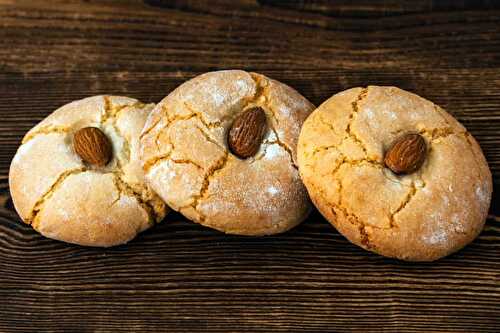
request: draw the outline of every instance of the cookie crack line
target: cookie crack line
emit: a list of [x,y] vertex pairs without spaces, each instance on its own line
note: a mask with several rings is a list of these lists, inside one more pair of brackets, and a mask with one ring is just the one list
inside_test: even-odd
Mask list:
[[[336,175],[337,173],[343,165],[356,166],[365,165],[369,165],[381,170],[385,167],[380,162],[367,158],[354,160],[348,159],[345,155],[340,152],[342,158],[331,172],[334,179],[338,184],[338,192],[339,198],[337,203],[326,200],[326,196],[324,195],[322,190],[311,184],[321,195],[328,204],[336,217],[338,215],[338,211],[342,212],[346,219],[352,224],[356,225],[360,236],[361,242],[367,249],[372,249],[375,247],[371,243],[368,230],[371,228],[386,229],[391,229],[398,226],[394,222],[394,216],[404,209],[417,192],[417,189],[414,182],[412,182],[410,190],[398,207],[389,217],[389,228],[383,228],[370,225],[366,223],[360,218],[346,208],[343,199],[343,185],[341,180]],[[384,174],[386,178],[388,177]]]
[[[116,170],[113,170],[109,173],[113,174],[115,186],[119,192],[119,199],[123,191],[127,194],[134,197],[142,208],[147,212],[148,216],[149,222],[158,221],[161,215],[157,210],[154,205],[150,203],[152,200],[145,199],[147,191],[147,187],[142,184],[135,184],[135,186],[139,187],[141,191],[136,191],[132,186],[123,179],[123,168],[121,159],[116,154]],[[116,119],[119,113],[125,109],[134,107],[138,108],[146,106],[145,104],[139,101],[133,103],[115,106],[109,97],[110,96],[103,96],[105,106],[104,113],[100,121],[101,126],[104,126],[108,121],[116,133],[124,142],[125,156],[125,163],[130,162],[130,144],[128,140],[116,125]]]
[[[229,158],[229,152],[225,147],[221,147],[219,143],[208,135],[200,126],[195,126],[205,138],[210,142],[214,144],[223,151],[224,155],[209,168],[208,169],[203,177],[202,185],[199,194],[193,195],[190,199],[194,201],[191,204],[177,208],[180,211],[189,207],[194,209],[199,214],[201,221],[205,221],[205,216],[199,212],[198,207],[199,201],[206,197],[206,192],[208,191],[210,180],[214,176],[216,172],[224,168]],[[207,122],[203,117],[201,113],[195,110],[186,103],[184,103],[185,109],[186,107],[191,114],[184,116],[175,115],[170,118],[164,104],[162,107],[162,114],[166,117],[168,122],[159,129],[158,133],[155,137],[155,142],[157,142],[160,135],[166,131],[168,133],[169,129],[177,122],[184,121],[195,118],[199,120],[202,124],[204,126],[209,129],[222,127],[225,121],[232,118],[226,117],[219,121],[215,122]],[[151,169],[160,163],[167,161],[179,164],[190,164],[201,170],[205,170],[202,166],[189,159],[177,159],[171,158],[175,151],[175,146],[169,136],[167,135],[167,143],[171,148],[167,153],[153,157],[143,164],[143,168],[146,173],[150,172]],[[156,127],[159,121],[152,127]]]
[[250,162],[250,164],[252,164],[263,159],[265,156],[267,152],[267,151],[271,145],[276,144],[276,142],[274,141],[264,141],[263,143],[262,141],[261,147],[263,147],[262,151],[260,151],[254,156]]
[[352,111],[349,117],[349,120],[347,125],[346,130],[347,137],[344,137],[340,145],[349,137],[353,139],[362,149],[366,157],[368,155],[366,147],[364,143],[352,130],[352,125],[355,120],[355,116],[359,113],[359,104],[368,94],[368,88],[363,88],[354,101],[351,103],[352,107]]
[[157,213],[156,208],[149,202],[151,201],[144,198],[144,192],[141,193],[137,191],[121,177],[123,176],[121,172],[112,172],[113,177],[113,181],[118,192],[118,197],[111,205],[111,206],[121,199],[121,196],[124,194],[135,198],[138,203],[146,212],[148,216],[148,224],[154,224],[154,222],[159,222],[161,214]]
[[[162,107],[162,113],[167,119],[167,123],[160,128],[154,138],[155,143],[159,152],[160,150],[158,143],[159,138],[164,132],[168,132],[171,127],[178,122],[185,121],[195,118],[199,120],[206,128],[220,128],[224,121],[209,123],[203,118],[201,114],[190,107],[185,102],[185,106],[191,113],[185,116],[174,115],[173,117],[169,117],[164,104]],[[151,158],[143,164],[143,169],[147,172],[157,164],[168,159],[175,149],[171,139],[167,135],[167,144],[171,146],[171,148],[168,154],[164,154],[157,156]],[[200,126],[195,126],[205,138],[210,142],[214,144],[219,148],[226,151],[226,148],[221,146],[218,142],[208,135]],[[158,120],[147,132],[142,134],[141,138],[152,131],[162,120]],[[185,163],[189,162],[197,167],[202,168],[198,165],[189,159],[182,159]]]
[[443,128],[435,128],[431,130],[425,129],[418,131],[418,133],[426,137],[427,137],[431,144],[436,140],[446,138],[453,135],[459,136],[463,136],[468,134],[468,132],[466,131],[455,132],[452,127],[445,127]]
[[142,108],[146,106],[146,104],[136,100],[135,102],[131,103],[129,103],[117,106],[114,105],[109,96],[105,95],[107,96],[103,96],[105,108],[104,113],[101,119],[101,124],[105,123],[108,119],[112,118],[116,118],[117,115],[123,110],[127,108]]
[[[270,130],[274,133],[276,139],[273,143],[280,145],[288,154],[293,167],[298,171],[298,166],[293,157],[292,149],[284,142],[280,138],[276,129],[272,121],[279,125],[279,122],[272,107],[268,103],[269,98],[266,87],[261,84],[262,80],[258,78],[257,74],[253,73],[249,73],[256,86],[256,93],[253,97],[251,101],[243,108],[245,109],[249,105],[253,103],[257,104],[261,103],[265,106],[265,110],[269,110],[272,120],[269,125]],[[264,101],[259,101],[261,100],[260,96],[264,96]]]
[[27,134],[23,139],[21,144],[25,144],[36,137],[40,135],[45,135],[57,133],[65,134],[70,132],[70,128],[68,126],[56,125],[46,125],[48,126],[43,126],[35,131],[32,132]]
[[205,138],[208,141],[215,145],[219,148],[223,150],[226,150],[226,148],[222,146],[213,138],[208,134],[206,133],[204,129],[203,129],[199,126],[195,126]]
[[31,225],[35,228],[36,219],[39,213],[42,209],[44,204],[55,192],[64,182],[68,177],[82,173],[88,170],[82,166],[81,168],[77,168],[63,172],[58,177],[45,193],[36,201],[32,209],[29,217],[25,221],[27,224]]
[[166,154],[160,155],[158,155],[148,160],[143,163],[143,170],[146,172],[144,173],[149,173],[150,170],[158,164],[163,161],[170,160],[170,157],[172,153],[172,151],[170,151]]
[[155,129],[157,125],[161,122],[162,118],[160,117],[158,117],[158,118],[150,127],[146,129],[144,128],[142,132],[139,137],[139,140],[141,140],[153,130]]
[[[151,158],[144,162],[142,167],[145,173],[147,173],[153,168],[160,163],[164,161],[170,161],[174,163],[181,164],[190,164],[196,167],[197,169],[204,170],[202,166],[193,161],[189,159],[176,159],[172,158],[175,148],[175,147],[169,138],[168,143],[171,147],[168,153],[157,155]],[[199,129],[202,133],[204,132],[200,129]],[[155,139],[156,142],[159,139]]]
[[337,131],[333,126],[332,124],[325,120],[321,114],[319,114],[317,118],[320,122],[321,123],[325,126],[329,128],[335,135],[340,136],[341,134],[337,132]]
[[435,104],[431,102],[436,113],[438,113],[440,117],[446,124],[449,128],[452,128],[452,126],[448,120],[443,114],[443,112],[447,112],[442,109],[442,108]]
[[[343,156],[342,160],[338,163],[332,172],[333,178],[339,182],[339,194],[340,200],[342,197],[342,184],[340,179],[335,175],[343,165],[355,166],[366,165],[370,165],[377,168],[377,169],[384,170],[385,166],[381,163],[377,161],[365,158],[366,159],[351,160],[347,159],[345,155],[341,155]],[[408,192],[399,205],[389,216],[389,222],[390,228],[398,227],[395,223],[394,217],[402,211],[409,203],[417,193],[418,189],[414,181],[412,181],[409,192]],[[419,181],[423,184],[422,188],[425,187],[425,183],[421,177],[419,177]],[[389,178],[382,172],[383,176],[391,182],[395,182],[395,181]],[[400,182],[396,182],[397,183],[404,186],[408,186]]]
[[[371,243],[369,235],[366,228],[375,228],[382,229],[384,228],[374,227],[367,225],[353,213],[349,212],[347,208],[343,206],[341,200],[343,199],[339,196],[339,203],[330,202],[326,197],[323,191],[312,184],[309,184],[315,188],[317,193],[322,197],[324,202],[326,202],[329,207],[330,211],[334,216],[336,221],[338,215],[338,211],[341,212],[348,222],[355,226],[358,230],[360,237],[361,243],[368,249],[372,249],[376,247]],[[340,180],[336,180],[339,181],[339,186],[342,187]]]
[[333,202],[332,210],[336,208],[342,211],[345,217],[350,223],[355,225],[358,229],[360,237],[361,244],[365,246],[368,249],[372,248],[373,246],[370,241],[369,232],[368,234],[367,229],[368,225],[363,221],[355,214],[351,212],[349,212],[347,208],[343,205],[343,197],[342,193],[343,187],[342,180],[337,178],[336,179],[339,185],[339,204],[337,205]]
[[[363,100],[368,94],[368,88],[363,88],[356,98],[351,102],[352,110],[349,116],[347,125],[343,136],[338,144],[327,146],[319,147],[315,148],[312,154],[313,156],[317,153],[324,150],[334,148],[340,152],[340,151],[337,147],[342,146],[345,141],[350,138],[361,147],[365,156],[365,159],[373,160],[367,156],[368,154],[367,149],[364,143],[352,130],[352,125],[355,120],[355,116],[359,111],[359,102]],[[331,131],[337,135],[339,135],[333,126],[322,117],[320,115],[319,119],[321,123],[328,127]]]
[[439,106],[433,103],[433,107],[436,113],[440,114],[439,115],[448,126],[445,130],[444,136],[439,133],[435,138],[434,133],[431,133],[431,142],[437,139],[441,138],[445,138],[451,135],[462,136],[465,140],[469,146],[474,156],[474,161],[476,165],[477,175],[479,180],[481,178],[479,168],[478,158],[477,157],[471,141],[470,140],[471,135],[467,129],[464,131],[457,131],[459,132],[454,131],[449,121],[443,114],[444,110]]
[[[375,167],[377,169],[382,170],[386,167],[382,163],[376,160],[371,159],[367,157],[360,159],[350,159],[341,152],[339,152],[341,158],[339,162],[331,172],[331,174],[335,180],[339,180],[337,179],[336,174],[343,165],[347,165],[357,167],[355,166],[367,165]],[[387,180],[406,186],[406,185],[402,183],[389,178],[388,178],[386,174],[382,172],[382,174]]]
[[184,206],[180,207],[179,210],[180,211],[187,208],[192,208],[199,214],[200,218],[200,222],[204,222],[206,220],[206,216],[199,211],[198,206],[201,200],[205,198],[210,186],[211,180],[215,175],[216,173],[221,171],[227,164],[230,159],[230,154],[226,152],[224,156],[217,161],[205,174],[199,194],[191,197],[193,201],[191,204]]
[[[65,134],[69,133],[72,129],[68,126],[60,125],[47,125],[42,127],[26,135],[23,139],[21,144],[25,144],[36,137],[40,135],[45,135],[57,133]],[[140,107],[146,105],[141,102],[137,101],[136,103],[120,106],[122,107],[117,108],[113,111],[114,115],[118,114],[121,110],[130,107]],[[107,108],[106,104],[110,102],[109,101],[107,96],[103,96],[105,103],[105,109]],[[101,119],[101,125],[105,122]],[[105,115],[108,112],[106,111]]]
[[294,169],[298,170],[298,166],[294,160],[293,157],[292,151],[285,143],[280,140],[277,133],[275,129],[271,127],[271,129],[276,137],[276,140],[268,143],[273,144],[277,144],[284,149],[287,154],[288,154],[291,164],[291,165]]
[[[116,118],[119,113],[126,108],[131,107],[139,106],[144,104],[137,102],[131,104],[127,104],[115,107],[112,102],[108,96],[103,96],[105,106],[104,113],[100,120],[101,127],[103,126],[109,121],[111,126],[115,132],[124,142],[124,147],[126,159],[128,162],[130,159],[130,144],[126,137],[122,134],[120,130],[116,124]],[[116,156],[117,161],[120,160],[117,154]],[[119,165],[120,169],[121,171],[121,167]]]
[[[221,117],[221,120],[211,122],[206,120],[203,116],[201,112],[197,111],[191,106],[186,102],[184,100],[183,104],[191,113],[190,115],[186,117],[186,119],[190,119],[194,117],[195,117],[206,127],[210,129],[215,128],[219,128],[223,126],[223,123],[229,120],[232,120],[233,117],[230,115],[228,115]],[[175,119],[180,118],[180,120],[185,120],[180,116],[176,115],[175,114],[173,119],[169,119],[169,123],[172,121],[177,120]],[[168,119],[168,115],[167,113],[167,117]]]
[[410,202],[415,196],[417,192],[417,187],[415,186],[415,182],[413,182],[412,181],[410,190],[400,204],[389,216],[390,227],[392,228],[397,227],[396,223],[395,222],[395,216],[401,212],[403,211]]

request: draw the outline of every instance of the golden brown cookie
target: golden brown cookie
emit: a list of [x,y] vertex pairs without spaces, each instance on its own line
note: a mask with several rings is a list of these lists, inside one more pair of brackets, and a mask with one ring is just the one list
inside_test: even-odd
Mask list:
[[[447,255],[461,248],[473,240],[481,232],[488,211],[492,189],[492,178],[486,161],[478,144],[460,123],[438,106],[421,97],[394,87],[369,86],[368,88],[353,88],[335,95],[318,107],[305,122],[300,135],[298,147],[298,159],[301,176],[313,201],[323,215],[345,236],[352,242],[364,248],[386,256],[413,261],[431,261]],[[419,154],[424,154],[422,162]]]
[[139,157],[139,136],[148,115],[154,105],[145,105],[132,98],[113,96],[95,96],[67,104],[51,114],[26,134],[11,164],[9,178],[10,190],[15,207],[22,219],[40,233],[47,237],[77,244],[92,246],[111,246],[127,242],[157,221],[161,220],[166,212],[165,203],[144,184],[144,177]]
[[262,75],[236,70],[228,70],[203,74],[181,85],[157,105],[149,117],[141,138],[144,168],[148,184],[174,209],[179,211],[191,220],[227,233],[246,235],[266,235],[286,231],[301,222],[311,210],[306,190],[300,180],[296,164],[296,144],[302,123],[314,107],[302,96],[290,87]]

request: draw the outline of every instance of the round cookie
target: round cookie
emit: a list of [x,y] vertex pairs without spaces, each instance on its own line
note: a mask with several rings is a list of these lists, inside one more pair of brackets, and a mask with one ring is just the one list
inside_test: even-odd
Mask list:
[[[364,248],[385,256],[414,261],[432,261],[458,250],[473,240],[481,232],[488,211],[492,190],[492,178],[486,161],[478,144],[460,123],[438,106],[421,97],[394,87],[369,86],[368,88],[353,88],[334,95],[315,110],[305,122],[300,134],[298,146],[298,159],[301,176],[314,203],[323,215],[350,241]],[[425,142],[423,165],[413,173],[397,175],[386,166],[383,156],[393,147],[393,143],[408,134],[420,134]],[[399,156],[413,157],[402,149]]]
[[[182,84],[156,106],[150,115],[143,132],[141,141],[143,165],[148,183],[170,206],[195,222],[227,233],[245,235],[265,235],[283,232],[293,227],[305,219],[310,210],[310,204],[306,190],[299,177],[296,161],[296,144],[302,123],[313,109],[313,105],[293,89],[279,82],[258,74],[237,70],[229,70],[206,73]],[[237,157],[228,146],[228,134],[233,126],[233,122],[251,109],[264,111],[265,117],[249,118],[239,124],[245,126],[258,118],[267,122],[261,143],[255,155],[245,158]],[[257,131],[253,137],[259,139],[261,132]]]
[[[10,166],[9,183],[13,202],[17,211],[25,223],[31,224],[34,229],[47,237],[75,244],[106,247],[124,243],[134,238],[137,234],[163,218],[166,212],[166,205],[144,183],[144,177],[139,156],[139,136],[149,113],[154,108],[152,104],[145,105],[134,99],[115,96],[95,96],[70,103],[58,109],[38,124],[26,134]],[[105,140],[111,145],[109,162],[102,166],[87,163],[75,152],[74,134],[87,127],[99,128]]]

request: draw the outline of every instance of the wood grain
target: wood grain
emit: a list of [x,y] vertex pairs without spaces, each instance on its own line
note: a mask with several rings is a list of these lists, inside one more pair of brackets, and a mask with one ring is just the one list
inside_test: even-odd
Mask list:
[[[495,1],[326,1],[288,2],[267,0],[215,1],[80,1],[0,0],[0,300],[0,332],[162,332],[347,332],[500,332],[500,213],[498,193],[500,179],[500,5]],[[222,68],[240,68],[257,71],[292,85],[317,105],[340,89],[371,84],[396,85],[433,100],[455,115],[480,142],[493,172],[496,192],[487,225],[478,239],[461,251],[436,263],[420,264],[403,263],[368,253],[347,242],[316,211],[303,225],[281,236],[255,238],[228,236],[188,222],[176,214],[127,245],[105,250],[79,247],[45,239],[20,222],[8,194],[8,166],[25,132],[57,107],[75,99],[98,94],[121,94],[155,103],[183,81],[203,72]]]

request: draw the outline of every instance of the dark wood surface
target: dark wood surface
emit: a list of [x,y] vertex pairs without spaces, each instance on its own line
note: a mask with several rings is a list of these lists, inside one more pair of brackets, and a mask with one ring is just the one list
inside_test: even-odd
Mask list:
[[8,166],[24,133],[58,106],[79,98],[99,94],[121,94],[156,103],[181,82],[208,70],[239,68],[261,72],[293,86],[317,105],[334,93],[353,86],[373,84],[400,86],[435,101],[457,117],[480,142],[494,175],[496,193],[500,187],[500,4],[496,1],[314,1],[300,2],[261,0],[221,1],[76,1],[0,0],[0,332],[300,332],[500,332],[500,199],[496,194],[484,232],[468,248],[434,263],[411,264],[388,259],[360,250],[342,237],[316,212],[302,225],[283,235],[255,238],[228,236],[185,221],[180,215],[171,215],[166,222],[144,233],[127,245],[105,250],[74,246],[43,238],[21,222],[12,207],[8,186]]

